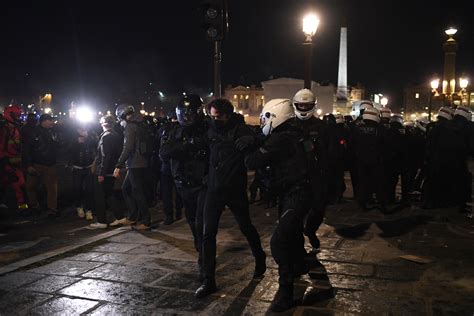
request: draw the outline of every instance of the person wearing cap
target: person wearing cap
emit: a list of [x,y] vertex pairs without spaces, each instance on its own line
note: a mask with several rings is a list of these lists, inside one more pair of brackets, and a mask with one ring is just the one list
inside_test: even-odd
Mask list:
[[95,184],[96,188],[95,193],[94,214],[97,218],[97,222],[90,224],[88,229],[102,229],[107,228],[106,210],[109,208],[114,212],[115,220],[109,225],[113,227],[126,224],[127,220],[118,204],[114,194],[114,185],[116,180],[113,176],[115,165],[120,155],[123,144],[123,139],[115,132],[114,127],[116,121],[114,117],[110,115],[101,117],[100,122],[103,132],[99,137],[99,141],[97,147],[95,161]]
[[375,108],[366,108],[362,116],[363,123],[355,128],[354,135],[354,148],[356,157],[360,191],[357,197],[359,208],[363,211],[368,210],[368,204],[371,200],[373,193],[376,193],[377,200],[379,204],[379,209],[384,213],[386,199],[384,189],[384,176],[382,151],[383,145],[383,132],[380,125],[380,112]]
[[39,212],[39,203],[37,197],[38,182],[42,181],[46,188],[47,192],[47,207],[48,217],[53,218],[59,216],[57,204],[58,186],[58,180],[56,168],[58,143],[56,135],[52,131],[54,124],[52,117],[48,114],[41,114],[39,121],[39,126],[36,127],[30,138],[25,146],[24,163],[27,173],[26,189],[30,205],[34,211]]

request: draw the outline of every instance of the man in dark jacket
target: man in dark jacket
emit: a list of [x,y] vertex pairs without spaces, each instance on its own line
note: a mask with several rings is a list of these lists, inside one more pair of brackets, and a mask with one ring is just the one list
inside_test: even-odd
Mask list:
[[143,118],[140,113],[136,113],[132,105],[119,105],[116,110],[116,117],[121,120],[121,124],[125,125],[124,136],[124,142],[122,152],[119,158],[114,171],[114,177],[118,178],[120,174],[120,168],[126,165],[127,173],[122,188],[123,193],[129,212],[128,220],[125,224],[132,224],[138,222],[134,229],[141,230],[148,230],[150,223],[150,215],[146,195],[145,181],[148,170],[148,158],[141,151],[140,142],[144,140],[140,138],[140,133],[139,129],[142,128]]
[[170,160],[172,175],[178,191],[184,203],[186,219],[189,225],[193,235],[195,247],[199,254],[198,262],[200,270],[200,277],[202,282],[201,255],[202,233],[203,227],[202,222],[204,205],[206,194],[206,186],[205,179],[207,175],[209,162],[208,153],[208,145],[206,131],[206,127],[202,115],[202,111],[199,115],[203,103],[201,99],[198,95],[189,95],[182,98],[176,109],[179,125],[174,126],[168,133],[166,139],[161,146],[160,155],[163,160]]
[[25,164],[28,175],[27,177],[26,188],[31,208],[35,209],[39,209],[39,205],[36,192],[39,180],[42,180],[47,190],[47,197],[48,217],[55,217],[59,216],[59,212],[57,208],[57,195],[58,189],[57,184],[56,155],[58,143],[56,136],[51,132],[54,125],[52,117],[48,114],[43,114],[40,118],[40,124],[35,130],[25,147]]
[[235,144],[236,140],[244,136],[254,136],[253,131],[244,123],[243,116],[233,113],[234,107],[227,99],[215,99],[208,106],[211,126],[208,131],[208,136],[210,144],[210,164],[208,178],[208,190],[206,198],[206,205],[204,210],[203,255],[203,262],[204,282],[197,290],[195,294],[196,298],[202,298],[216,291],[215,275],[216,259],[216,238],[220,216],[227,204],[237,222],[241,231],[246,237],[256,261],[254,277],[261,277],[266,270],[266,256],[262,248],[259,235],[250,218],[247,191],[247,172],[244,162],[244,153],[238,150]]
[[107,228],[106,209],[111,208],[115,216],[115,220],[109,226],[116,226],[127,223],[127,218],[124,217],[120,207],[118,207],[117,202],[113,194],[115,181],[113,174],[114,169],[120,155],[123,144],[123,139],[114,131],[115,119],[109,115],[101,118],[100,122],[104,133],[100,135],[95,158],[95,174],[96,178],[95,182],[96,186],[95,195],[95,214],[97,217],[97,222],[90,225],[90,229],[101,228]]
[[76,129],[77,133],[73,138],[70,144],[69,151],[69,164],[72,168],[73,188],[75,206],[79,217],[82,218],[86,217],[87,220],[92,220],[93,195],[94,181],[92,171],[92,165],[95,158],[97,138],[95,134],[88,131],[84,126],[80,125]]

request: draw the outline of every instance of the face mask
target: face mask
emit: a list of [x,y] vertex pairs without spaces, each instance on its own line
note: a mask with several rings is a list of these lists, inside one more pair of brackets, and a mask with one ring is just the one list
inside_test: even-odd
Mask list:
[[221,120],[214,120],[213,118],[212,122],[213,126],[218,130],[222,129],[225,125],[225,122]]

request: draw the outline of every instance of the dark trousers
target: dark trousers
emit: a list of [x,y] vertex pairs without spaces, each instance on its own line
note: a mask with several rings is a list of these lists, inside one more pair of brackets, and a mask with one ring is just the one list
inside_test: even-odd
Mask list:
[[185,212],[185,217],[193,235],[194,244],[195,248],[199,255],[198,263],[201,270],[202,258],[202,250],[203,228],[203,215],[206,196],[206,188],[197,188],[193,189],[187,188],[179,188],[178,190],[181,196],[184,204]]
[[30,205],[33,208],[38,208],[39,204],[36,191],[38,186],[38,181],[42,181],[45,186],[47,190],[47,205],[48,209],[53,210],[57,210],[58,180],[57,174],[55,166],[46,166],[34,164],[33,166],[37,172],[33,175],[28,173],[26,184],[26,189]]
[[87,210],[92,210],[94,201],[94,177],[91,171],[91,168],[79,169],[73,168],[72,173],[72,179],[74,198],[74,202],[76,207],[83,207]]
[[177,191],[175,185],[172,175],[164,173],[162,173],[161,176],[160,186],[163,204],[164,212],[167,218],[173,218],[173,196],[175,199],[174,204],[176,212],[180,212],[183,207],[183,203],[182,199],[180,195]]
[[245,189],[238,192],[207,192],[204,213],[204,228],[202,248],[203,258],[203,270],[205,279],[210,280],[214,280],[215,276],[216,258],[216,238],[220,217],[226,205],[228,206],[238,224],[241,231],[247,239],[253,255],[256,258],[262,258],[264,254],[261,244],[260,237],[256,229],[253,225],[250,218],[248,199]]
[[133,221],[137,221],[142,224],[149,225],[151,220],[146,197],[145,179],[149,168],[129,168],[127,172],[124,182],[122,186],[123,195],[129,211],[129,215],[128,218]]
[[115,198],[114,191],[115,178],[111,177],[105,177],[104,181],[100,183],[96,180],[95,183],[95,214],[98,218],[98,222],[105,224],[107,223],[106,212],[109,208],[112,210],[116,219],[122,219],[124,216],[121,208],[119,207],[117,199]]
[[385,206],[386,200],[385,186],[384,175],[384,171],[382,166],[369,163],[364,163],[360,161],[358,163],[359,192],[357,197],[358,203],[360,207],[367,207],[367,204],[371,199],[374,192],[378,201],[381,205]]
[[279,273],[279,284],[282,286],[292,286],[294,278],[294,269],[295,265],[301,265],[304,261],[304,220],[306,215],[310,209],[312,204],[311,191],[305,188],[297,188],[286,194],[284,200],[283,213],[279,219],[279,222],[272,236],[270,243],[272,255],[278,265]]

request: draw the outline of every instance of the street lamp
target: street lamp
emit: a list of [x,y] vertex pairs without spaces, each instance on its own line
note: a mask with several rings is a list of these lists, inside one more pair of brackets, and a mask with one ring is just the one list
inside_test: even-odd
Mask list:
[[380,101],[380,102],[383,107],[387,107],[386,106],[388,103],[388,98],[386,97],[382,97]]
[[311,77],[312,63],[313,37],[316,32],[320,22],[319,18],[313,13],[308,13],[303,19],[303,26],[302,30],[306,37],[303,45],[305,48],[306,53],[305,54],[305,67],[304,88],[311,89]]
[[[461,95],[461,105],[465,104],[464,103],[464,96],[466,93],[466,89],[469,84],[469,80],[465,77],[461,77],[459,80],[459,85],[461,89],[460,93]],[[470,100],[469,93],[467,99],[467,103],[469,106],[469,98]]]
[[440,80],[438,79],[433,79],[430,84],[432,89],[430,93],[429,101],[428,114],[428,120],[431,121],[432,104],[432,100],[435,95],[437,95],[438,91],[437,90],[439,87]]

